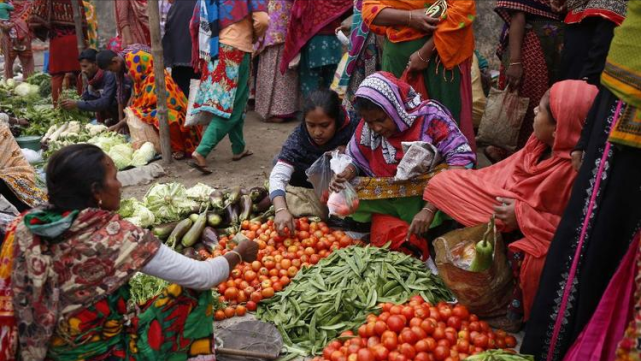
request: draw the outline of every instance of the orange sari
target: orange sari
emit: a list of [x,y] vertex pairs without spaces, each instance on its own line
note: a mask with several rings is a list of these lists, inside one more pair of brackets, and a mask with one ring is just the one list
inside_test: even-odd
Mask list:
[[[474,0],[447,0],[447,9],[433,34],[436,48],[441,61],[447,69],[451,69],[473,56],[474,46],[474,37],[472,24],[476,16],[476,5]],[[382,10],[389,8],[403,10],[427,9],[435,0],[418,1],[414,0],[364,0],[362,13],[364,22],[369,26],[372,31],[380,35],[384,35],[393,43],[416,40],[429,35],[411,27],[405,26],[381,26],[373,25],[374,20]]]

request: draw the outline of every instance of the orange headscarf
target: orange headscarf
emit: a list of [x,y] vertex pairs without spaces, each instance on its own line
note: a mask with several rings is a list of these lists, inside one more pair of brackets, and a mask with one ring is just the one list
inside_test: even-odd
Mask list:
[[[474,0],[447,0],[447,11],[442,17],[433,35],[437,52],[446,69],[451,69],[473,56],[474,48],[474,37],[472,24],[476,16],[476,5]],[[385,35],[391,42],[395,43],[420,39],[428,35],[416,29],[406,26],[381,26],[373,25],[374,20],[382,10],[389,8],[405,10],[427,9],[435,0],[418,1],[414,0],[364,0],[362,13],[364,22],[370,27],[372,31],[380,35]]]
[[515,212],[519,228],[524,238],[509,245],[511,250],[525,252],[520,275],[526,321],[529,315],[549,246],[570,196],[573,183],[577,174],[571,166],[570,152],[578,141],[583,124],[597,92],[597,88],[582,81],[570,80],[557,83],[550,89],[550,109],[557,123],[555,139],[550,158],[539,161],[548,146],[532,135],[523,149],[505,160],[490,167],[479,170],[452,170],[441,173],[430,180],[424,194],[424,198],[465,226],[473,226],[488,222],[499,197],[515,199]]

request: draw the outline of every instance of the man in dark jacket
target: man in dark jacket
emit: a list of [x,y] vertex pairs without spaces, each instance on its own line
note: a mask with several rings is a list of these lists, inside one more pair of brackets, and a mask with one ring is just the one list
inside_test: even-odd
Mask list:
[[[99,122],[109,126],[118,122],[124,116],[119,111],[117,97],[116,76],[112,72],[100,70],[96,62],[96,56],[98,51],[94,49],[86,49],[80,54],[79,58],[82,74],[86,76],[88,80],[87,85],[84,90],[80,101],[68,100],[62,101],[61,106],[66,109],[79,109],[85,111],[96,112],[96,117]],[[131,93],[131,82],[126,79],[125,90],[125,95],[128,100]]]

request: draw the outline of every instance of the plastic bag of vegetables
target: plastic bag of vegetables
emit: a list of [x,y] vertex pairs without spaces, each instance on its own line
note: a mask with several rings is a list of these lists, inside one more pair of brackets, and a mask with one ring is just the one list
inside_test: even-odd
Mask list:
[[[358,194],[352,185],[348,182],[345,183],[345,188],[339,192],[332,192],[329,196],[327,203],[329,215],[335,215],[341,218],[347,217],[352,214],[358,209],[359,203]],[[343,173],[352,162],[351,156],[340,154],[336,151],[334,151],[330,162],[330,166],[333,173],[337,175]]]
[[177,183],[168,183],[164,184],[157,184],[150,188],[144,198],[143,202],[149,210],[153,212],[158,223],[177,221],[184,215],[191,213],[199,208],[198,203],[188,198],[186,189],[183,184]]

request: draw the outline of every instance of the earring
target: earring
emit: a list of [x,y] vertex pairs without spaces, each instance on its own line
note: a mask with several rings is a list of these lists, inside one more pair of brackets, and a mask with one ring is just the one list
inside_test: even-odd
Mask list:
[[99,208],[101,208],[103,203],[102,199],[99,199],[99,203],[98,201]]

